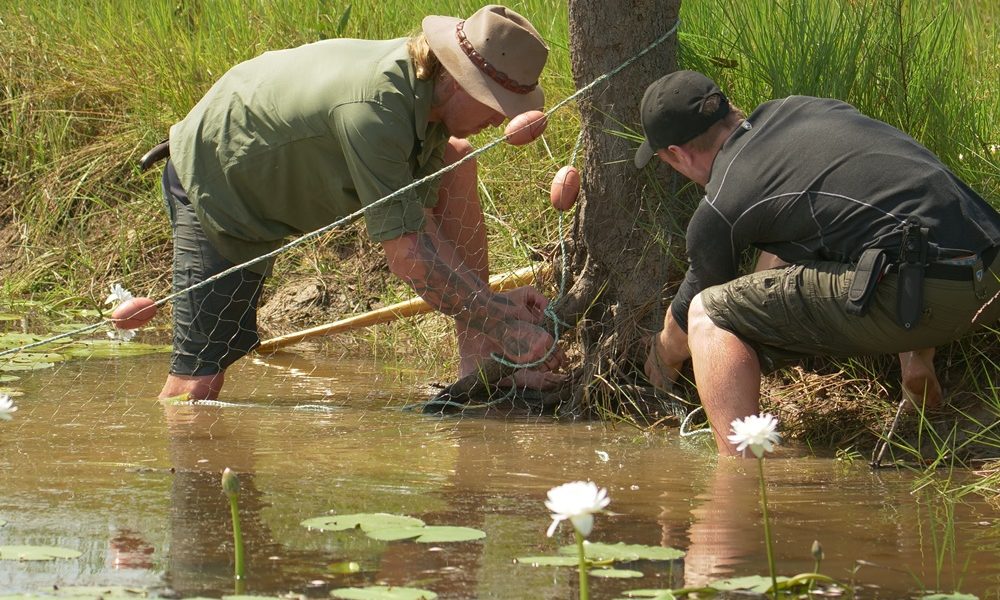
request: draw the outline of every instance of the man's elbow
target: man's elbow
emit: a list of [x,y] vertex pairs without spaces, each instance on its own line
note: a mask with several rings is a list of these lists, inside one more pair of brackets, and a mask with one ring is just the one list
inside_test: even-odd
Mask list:
[[410,284],[417,274],[418,263],[415,259],[418,242],[416,233],[406,233],[398,237],[383,241],[382,246],[390,272]]

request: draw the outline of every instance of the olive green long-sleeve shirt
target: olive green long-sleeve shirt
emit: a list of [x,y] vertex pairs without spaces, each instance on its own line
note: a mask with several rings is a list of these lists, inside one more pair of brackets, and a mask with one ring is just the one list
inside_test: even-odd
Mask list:
[[[267,53],[237,65],[222,76],[184,119],[170,129],[171,159],[208,238],[221,254],[238,265],[275,249],[289,236],[314,231],[364,207],[440,168],[448,134],[441,124],[428,124],[434,83],[416,79],[404,39],[380,41],[336,39]],[[437,202],[436,181],[365,210],[367,231],[375,241],[385,241],[423,228],[425,207]],[[265,272],[270,266],[257,264],[252,269]]]

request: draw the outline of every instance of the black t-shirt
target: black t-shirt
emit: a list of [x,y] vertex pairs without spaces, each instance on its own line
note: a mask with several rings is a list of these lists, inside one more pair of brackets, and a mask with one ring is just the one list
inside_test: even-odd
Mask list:
[[705,196],[692,216],[687,231],[688,272],[670,307],[675,319],[686,332],[688,306],[698,291],[737,278],[742,252],[750,246],[769,252],[792,264],[813,259],[853,264],[868,247],[887,248],[893,260],[897,257],[902,224],[908,216],[917,216],[929,231],[929,260],[973,254],[1000,243],[1000,214],[953,174],[937,157],[899,129],[865,116],[850,105],[837,100],[794,96],[761,104],[727,140],[714,161]]

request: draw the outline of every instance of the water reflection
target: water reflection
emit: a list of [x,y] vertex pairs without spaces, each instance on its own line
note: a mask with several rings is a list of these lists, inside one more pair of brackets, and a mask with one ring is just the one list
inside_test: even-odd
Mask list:
[[[571,569],[535,568],[514,562],[515,557],[554,553],[572,541],[567,527],[545,538],[550,518],[542,502],[549,487],[588,478],[609,489],[613,514],[598,516],[593,541],[675,546],[688,552],[684,560],[671,564],[640,562],[626,566],[646,573],[642,580],[591,580],[593,598],[615,598],[624,589],[702,585],[717,578],[767,573],[755,463],[717,459],[709,440],[679,439],[675,432],[644,433],[627,427],[500,415],[437,419],[402,410],[419,376],[403,376],[367,361],[332,361],[287,354],[236,368],[225,399],[239,406],[163,406],[156,399],[164,357],[62,364],[53,374],[32,374],[23,380],[17,420],[0,425],[0,518],[10,522],[0,529],[0,544],[53,544],[82,550],[80,560],[32,564],[0,561],[0,592],[39,591],[58,585],[114,584],[168,589],[185,596],[217,597],[234,592],[231,524],[219,474],[227,466],[241,475],[240,506],[250,574],[245,591],[258,595],[295,591],[322,598],[334,587],[386,584],[426,587],[446,598],[567,598],[575,595],[576,577]],[[912,495],[913,479],[903,472],[870,473],[864,465],[848,466],[792,448],[766,463],[778,568],[785,576],[812,570],[811,543],[818,538],[827,552],[823,571],[845,582],[880,586],[878,597],[905,597],[924,582],[928,588],[960,589],[987,597],[1000,595],[1000,519],[995,508],[977,499],[947,509],[931,495]],[[358,532],[308,532],[299,522],[334,511],[407,513],[433,525],[463,525],[487,531],[485,540],[453,544],[375,541]],[[361,572],[344,574],[334,564],[357,561]],[[854,574],[858,559],[883,566],[864,565]]]
[[254,465],[255,434],[240,427],[240,411],[214,407],[166,405],[164,409],[169,458],[172,472],[169,509],[169,540],[168,557],[164,580],[168,587],[188,594],[232,586],[234,573],[233,538],[229,505],[221,488],[221,473],[227,466],[238,473],[240,483],[239,506],[247,560],[262,577],[268,577],[271,564],[266,558],[275,551],[268,527],[260,515],[266,503],[255,482]]

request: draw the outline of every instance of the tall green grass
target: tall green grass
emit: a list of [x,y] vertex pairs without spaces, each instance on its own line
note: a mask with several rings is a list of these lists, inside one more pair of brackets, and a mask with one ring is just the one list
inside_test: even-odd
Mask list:
[[1000,203],[1000,136],[995,121],[1000,112],[1000,4],[983,0],[944,2],[932,0],[785,0],[774,2],[688,2],[683,5],[682,64],[714,75],[742,108],[751,108],[762,101],[791,94],[823,96],[848,100],[863,112],[902,129],[936,152],[951,168],[996,205]]
[[[373,3],[210,0],[98,0],[82,3],[69,0],[8,0],[0,9],[0,160],[0,200],[23,245],[42,248],[65,235],[81,240],[97,234],[99,243],[71,251],[80,254],[114,250],[121,259],[101,269],[108,261],[66,261],[65,285],[76,287],[96,276],[136,275],[153,266],[147,256],[167,246],[165,221],[160,214],[156,174],[138,175],[133,161],[182,117],[219,75],[236,63],[269,50],[337,36],[376,38],[403,36],[416,31],[424,14],[470,14],[481,3],[466,1]],[[977,0],[949,3],[927,1],[769,0],[714,2],[689,0],[682,5],[681,64],[716,76],[737,103],[748,109],[765,100],[794,92],[848,99],[864,111],[904,129],[929,146],[973,186],[995,201],[1000,192],[1000,137],[993,123],[1000,110],[1000,76],[996,3]],[[580,123],[570,108],[555,116],[544,142],[527,148],[500,147],[481,159],[484,201],[489,211],[494,258],[500,269],[522,263],[531,250],[549,244],[555,237],[555,218],[550,209],[539,220],[551,174],[568,159]],[[571,93],[566,5],[556,0],[520,0],[509,4],[531,18],[553,49],[543,82],[551,103]],[[44,285],[24,284],[9,291],[66,292],[56,280]]]
[[[469,15],[482,4],[466,0],[386,2],[239,0],[4,0],[0,8],[0,238],[5,241],[1,295],[7,298],[32,296],[58,303],[72,297],[86,303],[102,298],[110,281],[126,281],[142,293],[159,296],[169,292],[169,232],[161,207],[157,173],[138,174],[134,160],[168,131],[228,67],[262,52],[331,37],[387,38],[412,34],[426,14]],[[680,66],[701,70],[718,80],[737,104],[749,110],[762,101],[794,93],[843,98],[871,115],[904,129],[929,147],[994,205],[1000,204],[1000,44],[1000,4],[987,0],[687,0],[681,5]],[[569,160],[580,122],[570,106],[554,116],[542,142],[521,148],[502,146],[480,158],[481,189],[489,230],[492,262],[498,271],[524,264],[532,254],[556,241],[556,216],[547,203],[549,178]],[[542,80],[550,105],[572,93],[566,3],[559,0],[515,0],[508,4],[531,19],[551,46],[550,61]],[[280,274],[319,269],[316,245],[282,259]],[[996,332],[977,337],[968,359],[996,351]],[[985,391],[1000,386],[995,372],[976,379]],[[683,235],[683,219],[672,223],[670,234]],[[404,294],[398,286],[386,294]]]

